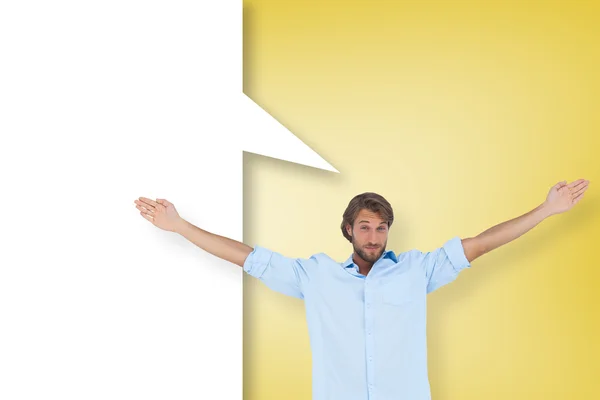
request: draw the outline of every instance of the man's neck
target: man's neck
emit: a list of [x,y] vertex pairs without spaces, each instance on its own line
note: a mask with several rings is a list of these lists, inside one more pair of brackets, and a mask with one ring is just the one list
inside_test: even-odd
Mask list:
[[365,276],[368,275],[369,271],[371,270],[374,263],[363,260],[356,252],[353,255],[353,261],[358,267],[360,275],[361,274]]

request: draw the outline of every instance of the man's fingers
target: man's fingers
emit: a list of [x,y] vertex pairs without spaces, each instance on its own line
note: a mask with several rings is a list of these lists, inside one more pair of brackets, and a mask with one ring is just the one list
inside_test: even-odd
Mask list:
[[573,201],[573,205],[578,203],[583,197],[584,196],[584,192],[582,192],[582,193],[575,197]]
[[574,185],[573,189],[577,190],[579,189],[587,186],[588,182],[587,180],[584,180],[578,183],[579,184]]
[[588,186],[587,183],[585,185],[581,185],[576,187],[573,189],[571,194],[575,197],[576,197],[586,191]]
[[558,190],[559,189],[564,186],[566,185],[566,181],[561,181],[563,182],[558,182],[553,188]]
[[142,212],[145,213],[153,214],[155,211],[156,210],[152,207],[150,207],[148,206],[147,208],[143,206],[139,205],[136,205],[136,208]]
[[155,212],[156,208],[151,205],[141,201],[137,200],[134,201],[134,202],[139,210],[147,210],[151,212]]
[[153,220],[154,218],[150,215],[144,212],[140,212],[140,213],[143,217],[151,222],[153,222]]
[[158,203],[148,198],[142,197],[140,197],[139,200],[144,203],[148,205],[153,207],[157,207],[158,205]]
[[580,185],[585,183],[587,181],[584,179],[579,179],[577,180],[576,180],[567,185],[570,189],[574,188]]
[[569,188],[572,196],[574,197],[586,190],[588,186],[589,181],[584,180]]
[[165,199],[157,199],[157,202],[162,205],[165,206],[173,205],[170,202]]

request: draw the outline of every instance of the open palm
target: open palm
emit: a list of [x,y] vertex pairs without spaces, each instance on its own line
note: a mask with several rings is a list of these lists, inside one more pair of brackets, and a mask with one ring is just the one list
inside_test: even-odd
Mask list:
[[582,199],[584,194],[587,189],[589,184],[589,180],[579,179],[568,184],[564,181],[558,183],[550,189],[545,202],[546,205],[552,214],[558,214],[569,210]]
[[134,201],[138,210],[143,217],[159,228],[168,231],[175,231],[180,226],[183,221],[179,215],[174,205],[165,199],[158,199],[155,201],[145,197],[141,197]]

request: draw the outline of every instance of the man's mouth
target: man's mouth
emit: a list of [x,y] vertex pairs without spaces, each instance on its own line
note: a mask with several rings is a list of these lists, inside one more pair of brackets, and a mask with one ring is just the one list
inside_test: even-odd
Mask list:
[[367,249],[369,249],[373,250],[379,248],[379,246],[366,246]]

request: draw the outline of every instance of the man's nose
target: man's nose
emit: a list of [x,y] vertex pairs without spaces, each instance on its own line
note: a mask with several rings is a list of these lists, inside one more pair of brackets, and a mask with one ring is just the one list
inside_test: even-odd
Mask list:
[[368,241],[373,244],[374,244],[378,241],[376,241],[377,236],[375,231],[371,230],[369,233],[368,237]]

